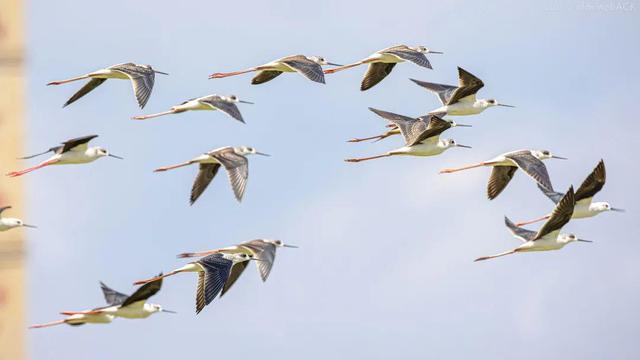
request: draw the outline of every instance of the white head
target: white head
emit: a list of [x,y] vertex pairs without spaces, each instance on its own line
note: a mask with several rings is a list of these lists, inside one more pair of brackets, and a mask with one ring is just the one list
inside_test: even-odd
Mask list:
[[576,235],[572,234],[564,234],[564,233],[559,235],[557,240],[559,244],[560,243],[565,245],[572,242],[592,242],[592,241],[581,239],[579,239]]
[[480,99],[482,100],[478,100],[478,101],[483,108],[487,108],[495,106],[511,107],[515,107],[515,106],[504,104],[499,103],[496,99]]
[[620,212],[624,212],[624,209],[617,208],[613,207],[607,202],[594,202],[589,206],[590,210],[597,212],[615,211]]
[[408,47],[411,49],[421,53],[428,54],[426,53],[437,54],[443,54],[442,52],[434,51],[433,51],[426,47],[421,45],[413,47]]
[[279,240],[271,240],[265,239],[264,242],[270,243],[278,247],[283,247],[296,248],[299,246],[297,246],[286,244],[283,241]]
[[566,160],[566,158],[558,156],[556,156],[548,150],[531,150],[532,155],[538,159],[543,160],[552,158],[557,159],[561,159]]
[[142,65],[138,64],[137,65],[139,66],[150,70],[154,72],[155,73],[163,74],[164,75],[169,75],[169,74],[164,72],[158,71],[152,68],[152,66],[147,64]]
[[471,148],[470,146],[459,144],[454,140],[452,139],[441,139],[439,142],[440,146],[444,148],[444,149],[448,149],[454,147]]
[[233,261],[234,263],[238,263],[251,260],[255,258],[253,254],[241,253],[223,253],[223,256],[225,259]]
[[271,156],[269,155],[264,153],[258,152],[255,148],[246,146],[237,146],[239,147],[234,147],[234,150],[236,154],[242,155],[255,154],[265,156]]
[[236,95],[231,95],[227,96],[221,96],[222,99],[228,102],[234,103],[238,103],[253,104],[252,102],[240,100]]
[[103,157],[107,156],[119,159],[123,159],[124,158],[111,154],[110,154],[108,150],[101,147],[93,147],[87,150],[90,156],[97,158]]
[[161,305],[157,304],[144,303],[144,309],[147,313],[151,314],[159,312],[174,313],[174,314],[177,312],[173,311],[164,309]]
[[0,224],[9,229],[18,227],[22,227],[35,228],[37,227],[33,225],[25,224],[21,219],[15,218],[1,218],[0,220]]
[[309,56],[308,59],[314,62],[319,65],[324,65],[339,66],[343,66],[338,64],[329,62],[324,58],[320,56]]

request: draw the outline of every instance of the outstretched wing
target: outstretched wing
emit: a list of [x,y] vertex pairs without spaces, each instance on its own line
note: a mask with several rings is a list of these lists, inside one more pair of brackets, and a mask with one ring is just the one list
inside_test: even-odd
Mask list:
[[245,261],[243,262],[237,263],[232,266],[229,276],[222,289],[220,295],[221,298],[233,285],[244,271],[248,265],[249,261]]
[[245,123],[241,114],[236,104],[232,102],[227,101],[223,99],[219,96],[208,96],[210,97],[203,98],[198,101],[213,108],[221,111],[225,113],[235,119],[243,123]]
[[132,83],[134,94],[141,109],[144,108],[151,94],[154,85],[155,77],[155,73],[152,69],[130,63],[121,64],[111,67],[112,70],[120,72],[128,76]]
[[190,198],[190,204],[193,205],[206,189],[217,173],[220,167],[220,164],[210,163],[209,164],[205,163],[206,164],[200,164],[198,173],[192,187]]
[[242,244],[240,245],[251,250],[254,255],[254,257],[257,261],[256,262],[257,268],[263,282],[267,280],[274,263],[276,254],[276,246],[273,244],[264,241],[260,239],[256,239]]
[[5,210],[10,209],[13,207],[11,206],[3,206],[5,207],[0,207],[0,216]]
[[57,153],[63,153],[71,150],[80,151],[85,151],[88,147],[88,143],[99,135],[89,135],[85,136],[76,138],[68,140],[62,143],[62,146],[58,148]]
[[552,191],[553,189],[545,164],[539,159],[532,155],[530,151],[521,151],[505,155],[508,158],[514,161],[521,170],[522,170],[539,184]]
[[369,89],[376,85],[386,77],[390,74],[396,63],[370,63],[365,74],[361,84],[361,92]]
[[[122,307],[130,306],[135,303],[143,304],[148,299],[153,296],[161,290],[163,279],[159,277],[159,279],[143,285],[139,288],[130,296],[122,303]],[[163,275],[161,273],[159,276]]]
[[415,64],[429,69],[433,69],[431,65],[425,54],[414,50],[407,47],[396,47],[383,52],[399,57],[398,58],[415,63]]
[[112,306],[121,304],[130,296],[125,294],[118,292],[110,288],[102,282],[100,282],[101,289],[103,293],[106,303]]
[[536,232],[534,231],[529,230],[516,226],[510,219],[505,216],[505,224],[510,230],[514,236],[526,242],[526,241],[530,241],[534,239],[536,235]]
[[455,103],[459,101],[463,101],[467,100],[471,102],[475,102],[475,95],[485,84],[478,78],[460,67],[458,67],[459,79],[459,85],[458,87],[451,96],[446,105],[450,105]]
[[564,195],[563,193],[557,192],[553,190],[550,190],[539,184],[538,183],[538,188],[552,201],[556,204],[557,204]]
[[92,78],[64,104],[63,105],[64,108],[82,97],[93,90],[107,80],[103,78]]
[[229,276],[230,269],[232,265],[232,261],[223,258],[221,254],[214,254],[202,258],[197,262],[203,267],[204,271],[199,273],[198,286],[196,300],[196,313],[199,313],[205,306],[210,304],[220,292]]
[[384,111],[369,107],[369,110],[381,117],[391,122],[397,126],[405,139],[405,141],[408,145],[415,142],[419,137],[426,130],[428,125],[426,121],[397,114],[390,112]]
[[257,72],[257,75],[252,78],[251,84],[255,85],[257,84],[261,84],[269,81],[273,79],[282,74],[282,72],[280,71],[265,70]]
[[572,185],[555,207],[549,218],[536,234],[534,240],[540,239],[546,235],[555,231],[559,232],[564,225],[569,222],[573,214],[575,203],[575,199],[573,187]]
[[495,199],[506,187],[512,179],[514,175],[518,168],[511,166],[493,166],[491,174],[488,182],[487,189],[487,195],[490,200]]
[[302,55],[289,57],[286,60],[282,60],[282,62],[290,67],[310,80],[320,83],[324,84],[325,80],[323,71],[320,65]]
[[580,186],[575,193],[575,198],[576,202],[586,199],[590,199],[602,189],[606,181],[606,173],[605,166],[603,161],[601,159],[595,168],[583,182]]
[[212,154],[226,169],[237,201],[241,201],[245,190],[248,177],[248,161],[246,157],[235,153],[234,151],[224,151],[216,154]]
[[454,93],[458,88],[455,86],[427,82],[414,79],[409,79],[418,85],[425,88],[430,91],[436,94],[442,105],[448,105],[449,101]]

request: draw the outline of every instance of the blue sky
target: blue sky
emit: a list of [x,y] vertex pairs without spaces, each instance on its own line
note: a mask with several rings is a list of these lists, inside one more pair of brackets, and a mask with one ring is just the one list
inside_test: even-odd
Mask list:
[[[211,352],[212,356],[260,356],[265,359],[386,358],[390,356],[446,358],[538,358],[633,359],[639,356],[640,255],[636,155],[640,128],[637,116],[640,43],[640,4],[636,1],[428,2],[422,1],[302,2],[298,1],[176,2],[136,1],[29,1],[26,14],[28,41],[27,153],[37,152],[68,138],[95,133],[101,136],[94,142],[127,159],[123,161],[107,158],[86,166],[49,168],[26,176],[28,220],[40,227],[28,233],[28,322],[57,320],[59,311],[90,308],[103,304],[98,280],[127,293],[135,280],[180,266],[178,252],[220,247],[260,237],[279,238],[301,248],[280,250],[269,281],[263,285],[251,268],[229,294],[194,316],[195,275],[187,274],[171,277],[153,300],[180,314],[158,314],[144,321],[118,319],[108,326],[59,327],[28,333],[30,358],[129,358],[139,353],[155,359],[188,358]],[[472,259],[518,245],[503,225],[504,214],[518,220],[542,215],[553,205],[520,173],[500,197],[490,203],[484,194],[489,169],[439,176],[438,169],[482,160],[519,148],[546,148],[570,160],[546,162],[556,189],[580,184],[601,157],[607,162],[608,182],[597,198],[628,210],[626,214],[610,213],[568,224],[565,229],[596,243],[573,244],[558,252],[518,255],[477,264]],[[438,106],[436,98],[407,79],[455,84],[458,65],[485,80],[479,97],[492,97],[518,108],[493,108],[478,116],[455,119],[475,126],[445,134],[474,149],[452,149],[434,158],[392,158],[357,164],[343,163],[344,158],[383,152],[401,145],[399,137],[373,144],[348,144],[345,139],[379,133],[385,123],[366,109],[370,106],[407,115],[420,115]],[[289,74],[261,86],[250,86],[250,75],[209,81],[210,72],[240,70],[291,54],[321,55],[333,62],[347,63],[397,43],[427,46],[446,54],[430,56],[434,71],[401,63],[383,83],[364,93],[358,90],[364,67],[328,76],[326,86]],[[151,170],[221,146],[243,144],[274,156],[250,158],[250,178],[243,203],[237,203],[223,173],[192,208],[187,205],[194,167],[156,175]],[[47,82],[127,61],[150,64],[171,76],[159,76],[146,110],[139,111],[127,82],[110,81],[65,110],[61,106],[80,84],[46,88]],[[142,122],[131,121],[130,116],[161,111],[188,98],[211,94],[235,94],[256,104],[241,106],[246,126],[216,112],[194,112]]]

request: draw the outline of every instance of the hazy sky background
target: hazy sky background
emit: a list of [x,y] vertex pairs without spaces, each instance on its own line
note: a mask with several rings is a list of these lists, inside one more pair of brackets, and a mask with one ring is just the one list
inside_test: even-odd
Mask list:
[[[269,282],[262,284],[252,265],[228,295],[194,316],[195,274],[182,274],[166,280],[162,292],[151,299],[180,314],[157,314],[144,321],[117,319],[110,325],[63,326],[29,332],[29,355],[34,359],[111,359],[143,356],[150,359],[239,356],[272,359],[408,358],[637,359],[640,354],[640,249],[638,215],[638,90],[640,46],[640,4],[636,1],[536,1],[515,5],[511,2],[341,1],[58,1],[29,1],[26,14],[28,36],[27,153],[39,152],[65,139],[94,133],[100,135],[94,145],[103,145],[126,160],[106,158],[85,166],[52,167],[27,175],[27,220],[40,228],[28,232],[29,323],[57,320],[59,311],[92,308],[103,304],[99,279],[123,293],[133,292],[132,281],[181,266],[177,253],[225,246],[260,237],[279,238],[301,249],[280,249]],[[629,210],[571,222],[565,229],[595,243],[569,245],[563,251],[518,255],[475,264],[473,258],[506,250],[519,244],[502,224],[504,214],[520,221],[547,213],[553,204],[521,173],[496,201],[488,202],[485,191],[489,168],[438,176],[438,169],[478,161],[519,148],[546,148],[571,160],[546,162],[556,189],[563,191],[571,184],[578,186],[601,158],[607,163],[607,184],[597,198]],[[485,81],[480,97],[494,97],[517,108],[493,108],[478,116],[455,119],[475,127],[449,130],[446,135],[474,149],[452,149],[435,158],[392,158],[357,164],[344,163],[343,158],[380,153],[403,144],[399,136],[374,144],[349,144],[346,139],[379,133],[386,123],[366,109],[370,106],[407,115],[420,115],[438,106],[437,98],[409,81],[408,77],[455,85],[458,64]],[[364,94],[358,90],[365,66],[328,76],[324,86],[290,73],[262,86],[250,86],[250,75],[208,81],[211,72],[239,70],[291,54],[321,55],[334,62],[347,63],[397,43],[427,46],[446,54],[430,56],[434,71],[402,63],[379,85]],[[250,158],[250,177],[244,201],[238,205],[222,172],[193,208],[187,203],[196,167],[155,175],[152,168],[188,159],[215,147],[247,144],[274,156]],[[128,61],[150,64],[171,76],[158,75],[151,99],[143,112],[138,109],[128,82],[112,80],[66,109],[60,107],[82,84],[46,88],[45,83]],[[235,94],[256,104],[241,106],[246,126],[218,112],[194,112],[138,123],[130,116],[161,111],[188,98],[211,94]]]

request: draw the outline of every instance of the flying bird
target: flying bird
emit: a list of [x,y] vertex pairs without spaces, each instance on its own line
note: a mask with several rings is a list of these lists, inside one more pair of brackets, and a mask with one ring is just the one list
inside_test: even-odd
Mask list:
[[405,139],[405,146],[380,155],[368,157],[346,159],[347,162],[358,162],[397,155],[426,156],[432,156],[440,154],[452,147],[457,147],[470,148],[469,146],[458,144],[452,139],[440,140],[439,135],[446,130],[452,127],[451,123],[444,120],[435,115],[429,115],[428,117],[416,119],[371,108],[368,108],[372,111],[397,125]]
[[458,66],[458,74],[459,82],[458,86],[431,83],[413,79],[410,80],[436,94],[442,105],[441,107],[431,111],[430,114],[436,114],[442,116],[443,114],[454,115],[473,115],[478,114],[492,106],[515,107],[511,105],[502,104],[494,99],[476,99],[476,93],[485,85],[480,79]]
[[204,307],[210,304],[218,295],[228,280],[231,272],[232,267],[236,264],[248,261],[253,260],[252,256],[245,253],[215,253],[188,264],[169,273],[145,280],[141,280],[134,283],[135,285],[146,284],[170,276],[183,272],[198,272],[198,282],[196,294],[196,314],[200,313]]
[[423,46],[412,47],[405,45],[398,45],[380,50],[372,54],[368,57],[360,61],[351,64],[325,70],[324,74],[330,74],[364,64],[368,64],[368,68],[361,83],[361,91],[367,90],[378,84],[382,80],[389,75],[396,64],[408,61],[425,68],[432,69],[431,65],[425,54],[442,54],[442,52],[433,51]]
[[[384,133],[379,135],[369,137],[361,138],[354,138],[347,141],[349,142],[360,142],[370,140],[379,141],[394,135],[401,134],[400,129],[394,123],[389,120],[390,124],[387,125],[388,130]],[[398,118],[407,118],[403,116],[389,112],[379,112],[378,115],[386,119],[391,118],[397,119]],[[448,119],[442,119],[448,122],[453,127],[471,127],[471,125],[459,124],[452,120]],[[417,118],[417,120],[428,121],[429,115],[424,115]]]
[[[575,193],[575,197],[576,205],[571,219],[589,218],[607,211],[612,211],[623,212],[623,209],[613,207],[607,202],[592,202],[593,198],[604,186],[606,179],[606,173],[604,161],[600,161],[591,173],[583,182]],[[558,203],[564,194],[550,190],[538,185],[541,191],[555,203]],[[522,226],[544,220],[550,218],[551,213],[542,217],[532,220],[516,224],[516,226]]]
[[106,301],[108,305],[90,310],[80,311],[64,311],[60,314],[69,316],[64,319],[48,323],[32,325],[30,328],[43,328],[61,324],[76,325],[82,325],[86,323],[110,323],[115,317],[119,317],[131,319],[143,319],[148,317],[155,313],[161,312],[174,313],[173,311],[167,310],[160,305],[147,303],[148,299],[160,291],[162,284],[162,277],[140,287],[130,296],[118,292],[110,288],[101,282],[101,288]]
[[592,241],[577,238],[575,234],[568,234],[560,233],[562,228],[571,218],[574,210],[575,200],[573,187],[570,187],[568,191],[560,200],[554,209],[550,217],[547,221],[537,232],[529,230],[516,226],[505,216],[505,223],[515,237],[523,241],[523,244],[512,250],[494,255],[477,258],[475,261],[479,261],[486,260],[521,252],[559,250],[569,243],[577,241],[580,242],[590,242]]
[[532,178],[540,185],[549,189],[553,189],[546,167],[541,160],[553,158],[558,159],[567,159],[562,157],[556,156],[547,150],[527,150],[519,150],[502,154],[492,159],[482,162],[458,168],[449,168],[441,170],[440,173],[451,173],[483,166],[489,166],[493,167],[487,188],[488,199],[493,200],[504,190],[511,180],[519,168]]
[[209,79],[221,78],[238,75],[251,72],[257,72],[257,75],[253,78],[251,83],[254,85],[265,83],[275,78],[285,72],[296,72],[302,75],[312,81],[324,84],[325,82],[324,74],[321,65],[341,66],[327,61],[323,57],[315,56],[293,55],[275,60],[266,64],[240,71],[225,73],[215,73],[210,75]]
[[144,108],[151,94],[153,88],[156,73],[167,75],[169,74],[155,70],[149,65],[143,65],[131,63],[118,64],[102,69],[80,76],[64,80],[52,81],[46,85],[58,85],[89,78],[91,79],[62,106],[65,107],[79,99],[103,83],[108,79],[119,79],[130,80],[132,83],[134,94],[138,103],[140,108]]
[[113,158],[122,159],[121,157],[112,154],[107,150],[101,147],[88,147],[88,143],[93,139],[98,137],[98,135],[89,135],[68,140],[61,143],[62,145],[53,147],[41,153],[20,158],[24,160],[29,159],[52,152],[54,155],[37,165],[20,171],[11,172],[5,175],[12,177],[17,177],[41,168],[52,165],[83,164],[92,162],[102,157],[108,156]]
[[154,172],[161,172],[193,164],[199,163],[199,170],[191,190],[190,202],[192,206],[205,190],[216,175],[221,165],[224,166],[228,174],[236,199],[240,202],[244,194],[248,177],[248,160],[246,155],[255,154],[265,156],[270,156],[267,154],[259,152],[254,148],[245,146],[233,147],[228,146],[212,150],[193,159],[179,164],[158,168]]
[[170,114],[174,114],[192,110],[220,110],[233,118],[245,124],[245,122],[236,104],[237,103],[254,104],[251,102],[240,100],[236,95],[220,96],[214,94],[197,98],[190,99],[178,105],[171,107],[170,110],[154,114],[137,116],[132,118],[136,120],[144,120]]
[[15,218],[2,217],[2,214],[4,211],[13,208],[10,206],[0,207],[0,232],[9,230],[18,227],[22,227],[35,228],[37,227],[33,225],[25,224],[21,219]]
[[[274,262],[277,248],[282,247],[297,248],[297,246],[286,244],[280,240],[257,239],[229,247],[199,252],[183,253],[178,255],[179,258],[183,258],[200,257],[218,253],[244,253],[252,255],[254,259],[258,261],[257,268],[263,282],[266,281],[270,273]],[[228,290],[242,273],[246,267],[248,263],[238,263],[232,269],[230,277],[222,291],[221,296]]]

